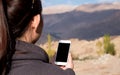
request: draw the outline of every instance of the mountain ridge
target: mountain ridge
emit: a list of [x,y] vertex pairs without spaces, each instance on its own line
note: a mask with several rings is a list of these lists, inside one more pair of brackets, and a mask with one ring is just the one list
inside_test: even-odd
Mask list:
[[[82,11],[78,11],[74,10],[69,12],[52,14],[45,14],[43,15],[44,21],[44,28],[43,30],[44,39],[46,38],[47,40],[47,34],[51,34],[51,36],[52,36],[54,40],[67,39],[76,38],[81,39],[90,40],[103,36],[105,34],[116,35],[120,35],[120,28],[119,30],[120,26],[120,9],[118,8],[114,8],[116,9],[111,9],[107,10],[109,9],[98,11],[90,12]],[[95,9],[96,7],[96,5],[92,5],[94,6]],[[103,5],[98,4],[101,6]],[[41,38],[42,40],[43,38],[43,37]]]
[[69,5],[55,5],[57,6],[52,6],[43,8],[43,14],[55,14],[58,13],[56,14],[62,13],[69,12],[75,9],[76,7],[77,6]]

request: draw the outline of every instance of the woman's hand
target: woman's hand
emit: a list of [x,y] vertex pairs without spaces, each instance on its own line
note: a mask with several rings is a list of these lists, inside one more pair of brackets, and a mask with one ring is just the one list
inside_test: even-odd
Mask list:
[[74,66],[71,53],[69,53],[67,63],[65,66],[60,66],[60,69],[61,67],[64,71],[65,70],[69,68],[72,69],[74,68]]

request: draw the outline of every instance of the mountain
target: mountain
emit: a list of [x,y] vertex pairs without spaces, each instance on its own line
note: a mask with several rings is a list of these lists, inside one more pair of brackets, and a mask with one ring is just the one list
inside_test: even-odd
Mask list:
[[58,5],[54,6],[46,7],[43,9],[43,14],[50,14],[63,13],[68,12],[73,10],[76,6],[68,5]]
[[76,10],[78,11],[91,12],[100,11],[107,10],[116,9],[120,9],[119,5],[120,7],[120,3],[119,2],[115,2],[113,3],[108,3],[94,4],[85,4],[77,7]]
[[87,4],[76,7],[74,10],[68,12],[53,14],[45,14],[43,15],[44,21],[44,26],[43,33],[44,37],[41,37],[41,39],[42,41],[48,38],[45,36],[49,33],[50,33],[53,39],[53,40],[66,39],[76,38],[81,39],[90,40],[95,39],[104,35],[105,34],[116,35],[120,35],[120,3],[106,3],[102,4]]

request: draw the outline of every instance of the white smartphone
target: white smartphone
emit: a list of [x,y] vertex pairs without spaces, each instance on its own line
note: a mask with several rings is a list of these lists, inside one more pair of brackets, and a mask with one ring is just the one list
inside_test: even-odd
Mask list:
[[71,41],[67,40],[60,40],[59,43],[56,56],[55,63],[57,65],[66,65],[67,64],[67,60],[70,47]]

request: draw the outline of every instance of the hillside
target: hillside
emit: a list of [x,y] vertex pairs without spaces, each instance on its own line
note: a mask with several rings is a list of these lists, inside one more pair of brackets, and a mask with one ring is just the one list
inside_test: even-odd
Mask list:
[[102,36],[105,34],[116,35],[120,35],[120,3],[109,3],[105,4],[90,4],[82,5],[77,7],[73,10],[68,12],[53,14],[45,14],[43,15],[44,19],[44,24],[43,35],[40,40],[44,43],[47,38],[47,35],[49,32],[52,36],[54,40],[65,39],[77,38],[79,39],[92,40]]
[[[99,55],[97,52],[99,49],[96,44],[99,41],[101,41],[102,43],[103,39],[102,37],[101,37],[94,40],[89,41],[83,40],[74,39],[70,39],[72,43],[71,44],[70,52],[72,53],[73,58],[78,58],[78,60],[74,60],[74,70],[76,74],[77,75],[92,75],[90,74],[95,75],[120,75],[120,66],[119,68],[120,64],[120,45],[119,47],[120,43],[120,36],[112,36],[111,39],[111,43],[113,43],[115,45],[116,55],[114,56],[108,54],[104,54],[100,56]],[[53,50],[57,50],[58,42],[56,41],[57,42],[52,42],[52,46],[51,49]],[[39,45],[44,49],[48,50],[47,47],[48,49],[48,44],[46,43],[44,44]]]
[[90,12],[100,11],[107,10],[116,9],[120,9],[119,5],[120,7],[120,3],[118,2],[114,2],[112,3],[108,3],[94,4],[85,4],[77,7],[75,10],[79,11]]
[[[99,37],[101,38],[96,38],[95,40],[91,40],[89,41],[85,40],[73,39],[68,39],[71,40],[72,44],[71,42],[71,46],[70,50],[73,55],[74,58],[78,58],[81,59],[85,57],[94,57],[95,58],[99,56],[100,55],[96,52],[99,50],[100,50],[98,46],[97,47],[97,43],[100,42],[98,41],[103,42],[103,37]],[[112,42],[115,46],[116,54],[117,57],[120,57],[120,45],[119,47],[120,43],[120,36],[111,36],[111,44]],[[54,50],[57,50],[58,45],[58,41],[52,41],[51,45],[52,43],[52,47],[50,47]],[[47,47],[48,49],[48,43],[44,43],[46,44],[40,44],[40,45],[43,49],[48,50]]]
[[50,14],[63,13],[68,12],[74,10],[76,6],[68,5],[58,5],[54,6],[46,7],[43,9],[43,14]]

